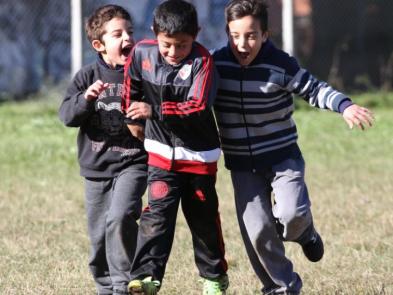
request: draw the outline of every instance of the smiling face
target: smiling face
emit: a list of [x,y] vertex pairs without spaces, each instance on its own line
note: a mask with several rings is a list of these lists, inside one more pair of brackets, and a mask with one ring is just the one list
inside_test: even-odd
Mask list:
[[249,65],[255,58],[259,52],[263,44],[266,40],[268,35],[267,32],[262,32],[260,21],[250,15],[248,15],[243,17],[229,22],[228,25],[228,35],[230,44],[232,51],[240,65],[245,66]]
[[162,55],[167,63],[171,65],[175,65],[179,64],[183,60],[191,53],[192,47],[195,37],[185,33],[177,33],[173,35],[169,35],[163,32],[159,32],[157,36],[158,45],[160,54]]
[[120,18],[114,18],[104,24],[105,32],[102,36],[101,40],[93,40],[92,44],[95,49],[101,54],[105,62],[110,66],[114,68],[118,65],[124,65],[131,50],[134,45],[133,32],[133,28],[131,22],[127,20]]

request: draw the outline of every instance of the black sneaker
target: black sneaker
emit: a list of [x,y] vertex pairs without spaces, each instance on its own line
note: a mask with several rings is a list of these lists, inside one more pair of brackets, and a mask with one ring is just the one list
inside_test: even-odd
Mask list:
[[313,262],[317,262],[322,259],[322,258],[324,254],[324,245],[322,240],[320,236],[317,232],[315,232],[312,238],[308,242],[303,245],[302,244],[302,249],[305,255],[309,261]]

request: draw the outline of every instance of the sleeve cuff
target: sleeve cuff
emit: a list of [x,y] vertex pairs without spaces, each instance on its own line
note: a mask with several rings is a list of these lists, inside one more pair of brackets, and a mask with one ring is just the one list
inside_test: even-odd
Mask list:
[[139,125],[144,126],[145,124],[145,120],[138,120],[140,119],[134,120],[130,118],[125,118],[124,121],[125,124],[130,125]]
[[343,113],[346,108],[354,104],[353,103],[349,98],[347,98],[340,102],[340,103],[338,107],[338,109],[339,113]]
[[80,98],[79,98],[77,103],[79,108],[85,110],[91,110],[92,108],[94,109],[95,104],[95,100],[87,101],[89,100],[85,99],[83,93]]

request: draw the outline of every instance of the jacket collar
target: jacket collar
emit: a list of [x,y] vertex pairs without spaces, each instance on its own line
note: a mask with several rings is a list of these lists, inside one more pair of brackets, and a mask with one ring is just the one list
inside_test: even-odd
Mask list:
[[102,66],[107,69],[108,69],[116,71],[121,72],[124,70],[124,66],[122,65],[116,65],[116,67],[114,69],[109,66],[104,60],[101,54],[98,53],[97,56],[97,62]]

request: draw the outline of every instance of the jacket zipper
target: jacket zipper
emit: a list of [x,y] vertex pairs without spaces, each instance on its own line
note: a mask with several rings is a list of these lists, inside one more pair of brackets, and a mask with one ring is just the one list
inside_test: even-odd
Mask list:
[[246,69],[245,67],[241,67],[241,71],[240,88],[240,94],[241,102],[242,114],[245,126],[249,152],[251,158],[252,168],[252,172],[256,173],[256,170],[253,164],[254,162],[253,160],[252,162],[253,153],[252,155],[251,142],[248,127],[245,113],[244,106],[243,87],[244,74]]
[[[160,117],[160,121],[164,124],[162,108],[163,100],[163,94],[162,96],[163,90],[163,85],[164,77],[167,77],[168,70],[171,69],[173,69],[168,65],[164,65],[163,70],[161,75],[160,88],[160,100],[161,104]],[[173,142],[172,141],[174,138],[173,134],[170,130],[170,142],[172,150],[172,156],[170,164],[169,171],[172,171],[173,169],[175,158],[175,146]]]

